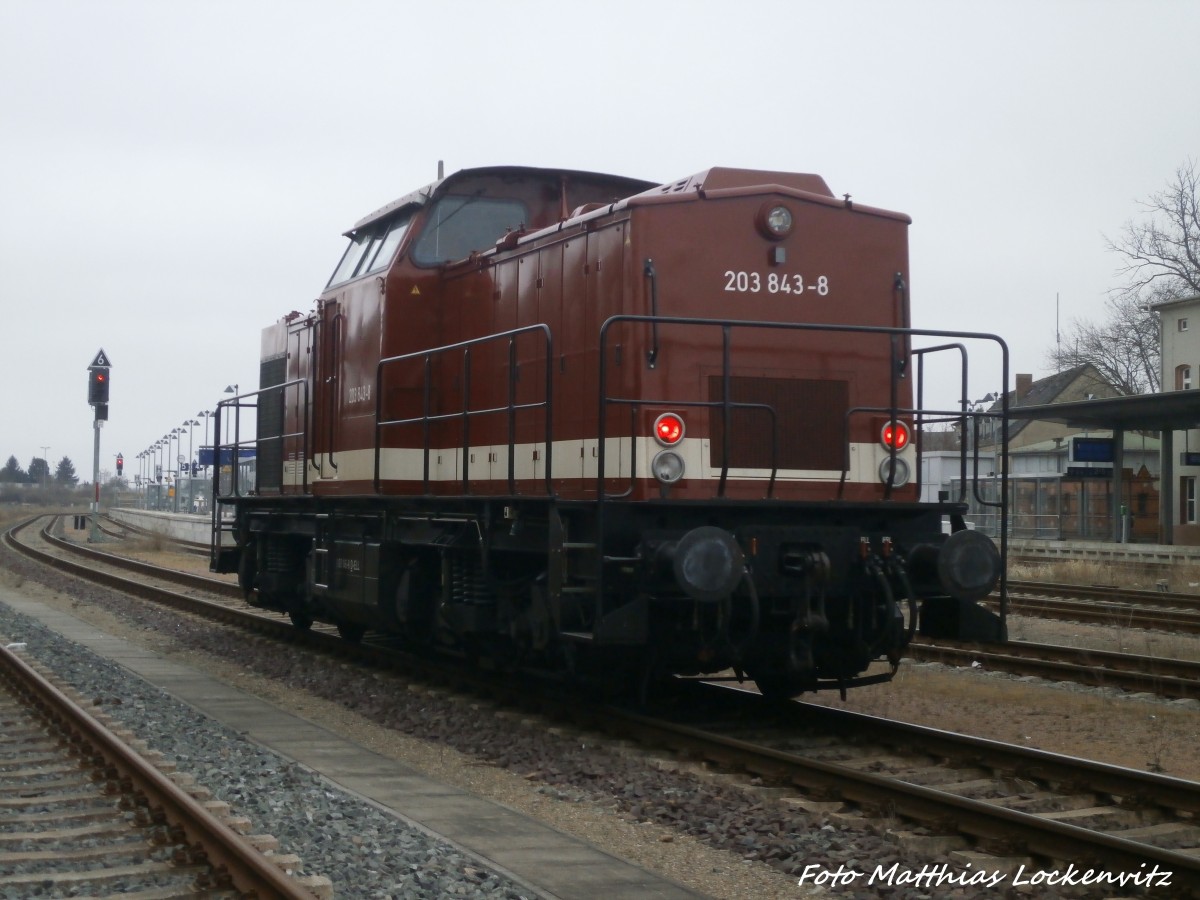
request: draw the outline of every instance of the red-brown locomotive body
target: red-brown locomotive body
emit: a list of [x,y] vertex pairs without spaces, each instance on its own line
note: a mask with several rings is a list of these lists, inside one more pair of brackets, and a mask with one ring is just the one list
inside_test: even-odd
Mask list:
[[834,198],[818,176],[715,168],[665,186],[576,171],[499,167],[458,172],[371,214],[349,231],[350,245],[312,313],[290,315],[263,332],[260,390],[221,405],[217,444],[257,448],[256,483],[227,485],[214,508],[213,568],[239,572],[252,603],[287,611],[299,625],[332,620],[351,638],[372,627],[502,660],[598,671],[627,682],[637,676],[734,670],[779,695],[891,677],[863,674],[876,658],[895,662],[917,625],[932,633],[1000,638],[1004,622],[976,605],[1002,576],[1002,557],[988,539],[962,527],[963,502],[919,503],[918,428],[932,416],[917,408],[908,300],[907,217]]

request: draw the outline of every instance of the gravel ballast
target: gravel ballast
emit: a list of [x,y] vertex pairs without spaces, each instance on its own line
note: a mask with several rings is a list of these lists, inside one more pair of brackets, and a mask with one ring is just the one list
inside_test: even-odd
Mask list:
[[[272,834],[280,841],[280,852],[299,855],[305,874],[320,874],[332,879],[337,896],[372,898],[529,898],[535,894],[482,866],[475,858],[387,814],[360,798],[336,789],[326,779],[252,742],[109,661],[60,636],[38,622],[0,603],[0,635],[25,645],[21,653],[40,662],[186,772],[251,821],[256,831]],[[55,893],[48,889],[41,897],[72,896],[71,892]]]

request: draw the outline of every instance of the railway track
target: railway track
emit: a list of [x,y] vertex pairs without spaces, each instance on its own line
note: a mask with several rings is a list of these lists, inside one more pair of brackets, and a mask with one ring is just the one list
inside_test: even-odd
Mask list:
[[[883,811],[951,834],[976,870],[989,867],[1008,878],[1071,864],[1131,878],[1149,871],[1170,872],[1173,885],[1200,891],[1200,831],[1194,823],[1200,812],[1200,784],[800,703],[778,708],[764,706],[757,695],[720,686],[681,684],[682,691],[703,691],[696,701],[678,704],[685,712],[672,717],[582,706],[576,696],[562,700],[553,714],[605,735],[622,735],[757,776],[786,791],[799,789],[828,803]],[[395,654],[384,645],[355,647],[329,633],[300,632],[277,616],[271,620],[286,638],[393,667]],[[259,631],[266,617],[229,602],[188,598],[184,593],[151,588],[143,575],[133,580],[138,590],[170,597],[164,601],[228,621],[252,616]],[[483,694],[503,689],[494,677],[457,678]],[[524,684],[503,701],[519,705],[529,701],[530,685]],[[207,589],[234,595],[237,587],[203,578]],[[163,570],[164,577],[194,584],[195,576]],[[98,566],[71,563],[90,577]]]
[[1126,588],[1109,585],[1076,585],[1052,582],[1008,581],[1010,594],[1016,594],[1020,599],[1035,598],[1043,599],[1050,598],[1069,599],[1088,602],[1143,606],[1149,608],[1166,608],[1200,613],[1200,594]]
[[1009,582],[1009,612],[1026,615],[1121,627],[1133,627],[1191,634],[1200,634],[1200,595],[1128,589],[1108,586],[1079,586],[1050,583],[1022,582]]
[[247,838],[243,837],[76,702],[62,689],[0,642],[0,713],[4,726],[0,742],[0,807],[5,809],[5,825],[0,831],[0,894],[7,896],[50,896],[51,889],[61,896],[102,896],[136,892],[139,896],[237,898],[312,898],[314,894],[283,872]]
[[[1195,820],[1200,810],[1200,784],[962,735],[801,703],[748,716],[741,690],[697,684],[704,701],[687,706],[691,713],[671,719],[668,728],[657,718],[625,713],[630,736],[671,747],[675,752],[747,771],[772,784],[796,786],[813,796],[875,810],[935,828],[939,848],[958,849],[960,861],[971,860],[978,870],[1004,871],[1012,879],[1035,870],[1062,869],[1063,860],[1098,871],[1146,872],[1152,865],[1172,873],[1172,884],[1188,891],[1200,890],[1200,833]],[[960,838],[957,844],[944,842],[947,829]]]
[[1163,657],[1148,657],[1136,654],[1019,641],[993,646],[944,641],[933,643],[914,641],[905,652],[914,659],[960,667],[974,667],[1024,676],[1029,675],[1056,681],[1064,681],[1137,693],[1148,693],[1168,699],[1200,699],[1200,663]]

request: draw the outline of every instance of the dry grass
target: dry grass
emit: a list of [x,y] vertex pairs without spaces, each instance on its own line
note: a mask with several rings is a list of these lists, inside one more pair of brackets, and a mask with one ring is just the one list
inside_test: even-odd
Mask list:
[[122,551],[130,555],[138,555],[152,553],[159,553],[174,552],[176,548],[165,536],[157,534],[141,535],[139,534],[122,541]]
[[1200,593],[1200,565],[1153,565],[1085,560],[1031,561],[1011,562],[1008,568],[1009,580],[1047,582],[1078,585],[1100,585],[1142,590],[1156,590],[1161,582],[1166,582],[1170,591],[1185,593]]
[[6,529],[22,522],[51,511],[40,507],[9,504],[0,504],[0,528]]
[[1200,757],[1193,751],[1200,737],[1200,711],[1152,701],[1120,699],[1096,692],[1024,682],[969,670],[948,670],[940,666],[905,664],[891,683],[852,691],[843,703],[835,692],[804,697],[811,702],[1046,750],[1195,780],[1200,778]]

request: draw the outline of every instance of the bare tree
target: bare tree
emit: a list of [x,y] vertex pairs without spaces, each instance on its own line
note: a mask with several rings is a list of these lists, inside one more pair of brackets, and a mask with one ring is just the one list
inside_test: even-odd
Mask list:
[[1114,292],[1118,296],[1135,296],[1143,306],[1162,300],[1200,295],[1200,174],[1193,159],[1177,169],[1173,183],[1140,203],[1147,213],[1143,220],[1126,222],[1120,240],[1107,240],[1108,248],[1124,257],[1126,262],[1116,273],[1126,277],[1126,284]]
[[1124,278],[1124,284],[1112,290],[1106,304],[1108,316],[1101,324],[1075,319],[1062,344],[1050,351],[1046,359],[1058,372],[1089,362],[1120,390],[1130,394],[1160,391],[1160,352],[1158,315],[1150,309],[1154,303],[1200,295],[1200,175],[1193,160],[1177,168],[1173,182],[1141,203],[1147,214],[1140,220],[1127,222],[1118,240],[1106,238],[1107,248],[1125,259],[1116,274]]
[[1047,361],[1058,372],[1090,363],[1106,380],[1125,394],[1155,392],[1160,389],[1159,323],[1157,314],[1151,311],[1135,297],[1120,297],[1107,300],[1108,319],[1099,324],[1085,320],[1074,320],[1062,344],[1049,351]]

